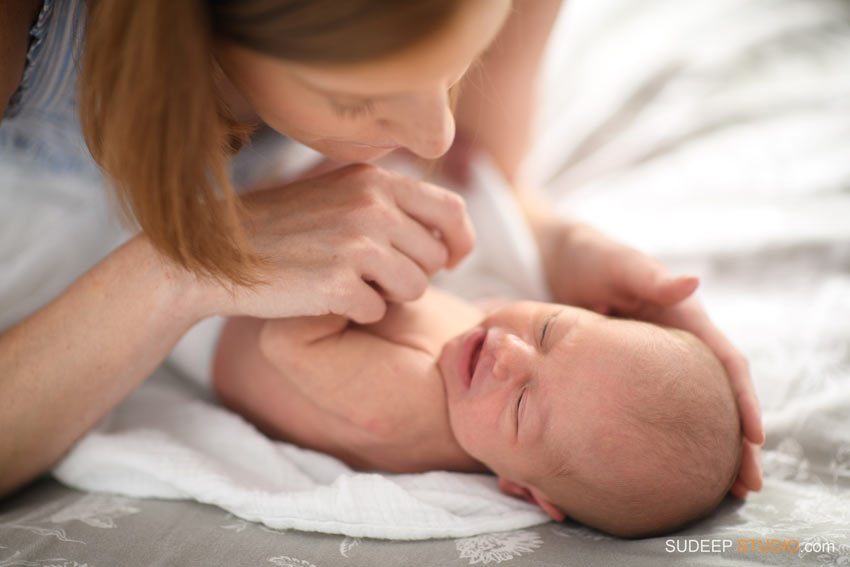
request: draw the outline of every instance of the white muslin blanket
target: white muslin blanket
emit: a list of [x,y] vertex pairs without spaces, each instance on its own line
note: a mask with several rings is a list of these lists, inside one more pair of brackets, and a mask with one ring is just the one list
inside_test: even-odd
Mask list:
[[[138,497],[189,499],[216,505],[240,517],[276,528],[287,528],[366,537],[409,540],[465,536],[541,524],[549,518],[535,506],[501,493],[492,475],[440,472],[400,475],[355,472],[334,457],[269,439],[240,417],[215,403],[208,391],[172,377],[165,365],[75,446],[52,473],[63,483],[83,490],[108,492]],[[471,297],[492,295],[546,299],[539,258],[531,236],[515,207],[504,180],[484,158],[474,165],[473,183],[463,193],[478,233],[478,248],[452,273],[439,278],[442,286]],[[177,348],[177,366],[203,384],[216,338],[216,322],[201,326]]]

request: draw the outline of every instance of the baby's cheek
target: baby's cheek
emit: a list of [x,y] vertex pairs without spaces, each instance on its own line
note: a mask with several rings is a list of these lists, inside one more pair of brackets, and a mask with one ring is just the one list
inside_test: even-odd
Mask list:
[[472,456],[480,460],[486,457],[486,444],[488,433],[480,415],[476,414],[474,406],[470,404],[458,403],[450,407],[450,420],[452,429],[456,439],[463,449]]

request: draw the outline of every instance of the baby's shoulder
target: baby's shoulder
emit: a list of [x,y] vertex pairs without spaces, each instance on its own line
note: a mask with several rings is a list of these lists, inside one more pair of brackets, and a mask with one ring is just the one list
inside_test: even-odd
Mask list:
[[469,302],[430,287],[420,299],[411,302],[389,304],[386,314],[382,320],[376,323],[364,326],[363,329],[400,346],[426,353],[435,358],[439,355],[443,345],[450,339],[478,323],[483,315],[480,309]]

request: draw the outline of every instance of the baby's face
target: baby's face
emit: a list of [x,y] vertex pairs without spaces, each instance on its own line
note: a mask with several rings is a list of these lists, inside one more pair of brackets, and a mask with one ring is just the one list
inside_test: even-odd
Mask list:
[[533,485],[539,481],[565,470],[580,471],[585,479],[604,472],[606,458],[623,452],[625,423],[622,409],[632,388],[639,387],[641,358],[669,339],[666,330],[645,323],[608,318],[586,310],[562,305],[527,302],[517,302],[495,311],[479,325],[445,344],[438,362],[446,387],[450,420],[454,434],[464,450],[504,478]]

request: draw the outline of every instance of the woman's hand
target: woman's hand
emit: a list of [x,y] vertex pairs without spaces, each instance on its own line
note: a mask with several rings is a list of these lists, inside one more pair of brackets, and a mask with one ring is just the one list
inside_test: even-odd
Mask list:
[[632,248],[611,239],[589,226],[581,224],[568,224],[562,221],[558,221],[549,227],[542,246],[548,283],[557,301],[587,308],[605,314],[631,314],[646,306],[671,306],[691,295],[698,286],[698,278],[691,276],[672,277],[661,263]]
[[472,248],[475,236],[462,199],[450,191],[368,164],[355,164],[286,185],[249,194],[242,198],[250,214],[247,231],[257,253],[266,259],[261,285],[249,288],[234,286],[225,294],[217,282],[205,282],[206,291],[214,300],[213,311],[226,315],[251,315],[264,318],[333,314],[343,315],[360,323],[374,322],[383,316],[387,301],[408,301],[418,298],[425,291],[429,277],[439,269],[456,265]]
[[592,309],[599,312],[635,318],[687,330],[701,339],[715,354],[724,366],[736,394],[744,438],[743,455],[738,477],[731,490],[733,495],[743,499],[749,490],[760,490],[762,482],[759,460],[759,445],[765,441],[759,406],[746,359],[713,324],[693,294],[698,284],[697,277],[672,277],[661,263],[634,249],[612,240],[587,225],[561,223],[559,228],[551,224],[549,235],[553,240],[543,247],[548,279],[556,300]]

